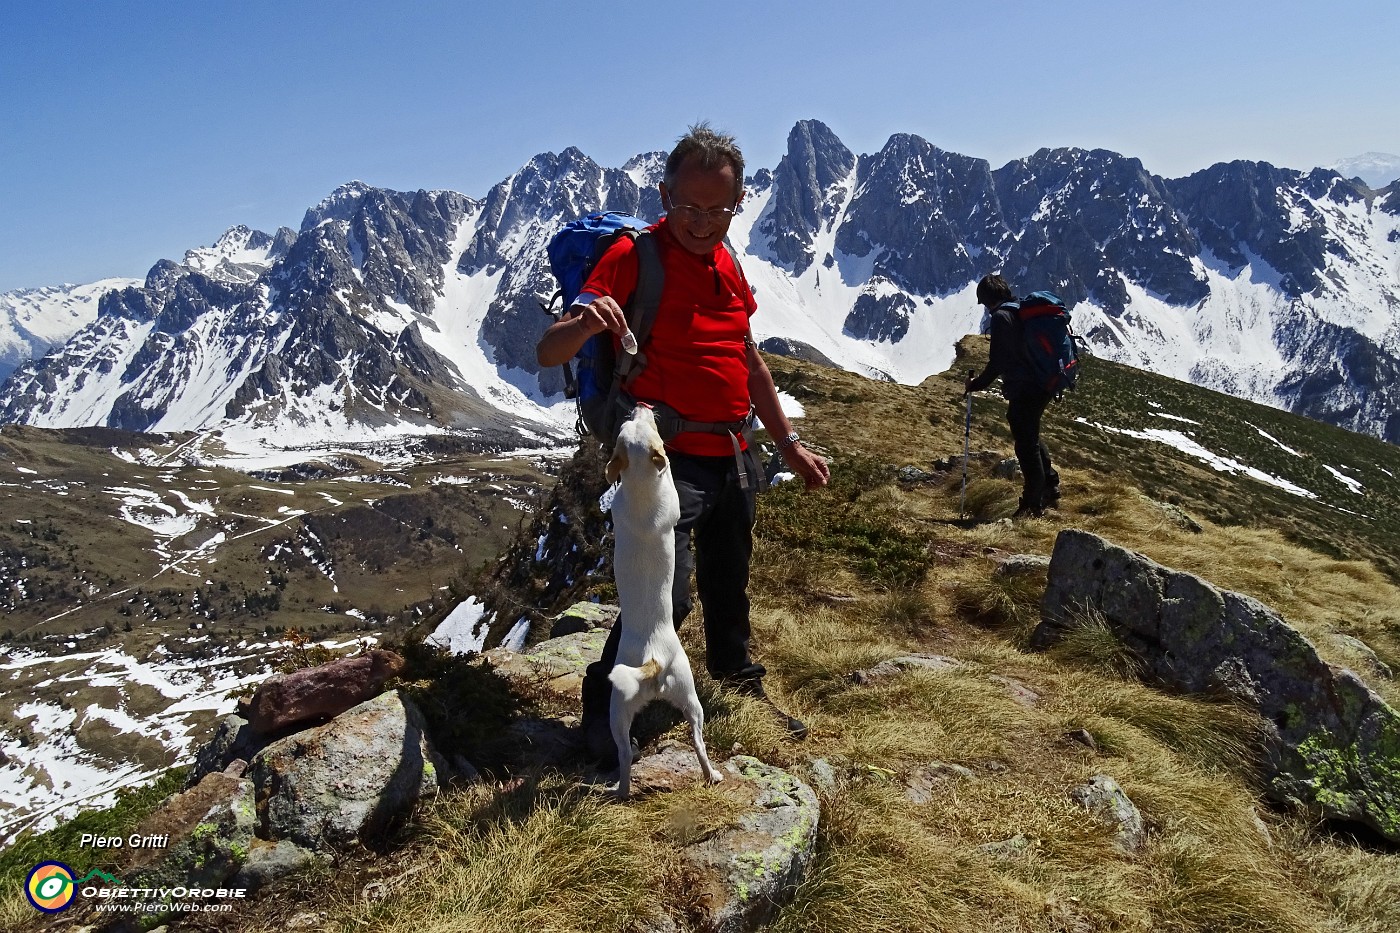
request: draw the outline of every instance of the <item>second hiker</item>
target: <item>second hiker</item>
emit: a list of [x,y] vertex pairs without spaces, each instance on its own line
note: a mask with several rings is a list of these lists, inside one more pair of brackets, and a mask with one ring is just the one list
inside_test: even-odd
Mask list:
[[1015,518],[1042,516],[1045,509],[1058,506],[1060,497],[1059,476],[1052,466],[1050,455],[1041,440],[1041,418],[1053,395],[1038,383],[1024,352],[1015,296],[1005,279],[994,274],[985,276],[977,285],[976,299],[990,315],[989,332],[991,341],[988,364],[982,373],[967,380],[964,394],[986,389],[999,375],[1002,380],[1002,393],[1008,402],[1007,419],[1013,438],[1015,454],[1024,478],[1023,490]]

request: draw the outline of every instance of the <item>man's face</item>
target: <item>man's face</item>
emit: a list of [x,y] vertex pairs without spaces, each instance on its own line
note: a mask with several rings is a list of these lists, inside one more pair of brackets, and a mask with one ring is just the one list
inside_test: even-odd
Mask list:
[[[670,190],[664,182],[659,186],[663,204],[672,207],[692,207],[704,212],[737,208],[738,200],[735,196],[736,180],[733,168],[727,163],[718,168],[706,169],[694,167],[689,160],[681,165],[674,178],[674,188]],[[679,216],[684,211],[671,211],[668,224],[677,241],[688,251],[700,255],[708,255],[721,243],[727,232],[730,222],[729,217],[721,220],[708,216],[687,219]]]

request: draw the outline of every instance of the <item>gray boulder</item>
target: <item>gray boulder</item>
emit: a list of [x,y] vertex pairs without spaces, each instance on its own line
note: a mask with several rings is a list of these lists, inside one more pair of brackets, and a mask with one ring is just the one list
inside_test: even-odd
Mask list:
[[379,849],[381,840],[421,797],[436,793],[447,768],[427,738],[423,716],[412,702],[393,690],[358,705],[326,725],[294,734],[269,745],[253,759],[250,776],[257,789],[259,836],[269,840],[289,840],[306,849],[346,848],[356,843]]
[[1023,554],[1013,554],[996,559],[994,572],[997,576],[1009,578],[1030,577],[1043,575],[1048,571],[1049,559],[1041,555]]
[[1320,657],[1312,644],[1270,608],[1247,596],[1218,589],[1200,578],[1167,568],[1085,532],[1069,529],[1059,534],[1051,560],[1041,622],[1031,642],[1041,648],[1055,642],[1085,608],[1099,611],[1128,648],[1140,656],[1149,675],[1184,692],[1226,694],[1260,712],[1270,733],[1271,794],[1280,800],[1303,803],[1328,818],[1362,822],[1392,841],[1400,842],[1400,717],[1352,671],[1331,666]]
[[269,841],[255,838],[250,845],[247,858],[233,882],[236,886],[257,890],[278,879],[310,867],[315,864],[331,861],[329,856],[308,850],[288,840]]
[[235,714],[229,714],[221,719],[212,738],[196,752],[195,761],[186,782],[186,790],[194,787],[208,774],[222,771],[238,759],[249,760],[266,742],[266,737],[256,731],[246,719]]
[[1101,821],[1114,828],[1114,847],[1126,854],[1132,854],[1141,850],[1146,842],[1146,832],[1140,811],[1118,784],[1111,776],[1100,774],[1092,777],[1084,784],[1074,788],[1069,793],[1070,798]]
[[925,670],[933,672],[952,670],[962,667],[962,662],[955,658],[932,654],[916,654],[884,660],[871,668],[852,672],[849,676],[854,683],[862,685],[871,685],[913,670]]
[[484,657],[494,666],[496,673],[515,683],[534,689],[543,688],[562,698],[578,699],[581,694],[582,679],[587,666],[600,658],[609,630],[605,628],[592,628],[540,642],[523,654],[504,648],[495,648],[484,653]]
[[555,618],[550,631],[550,639],[598,629],[611,629],[620,614],[619,606],[588,602],[578,602],[566,609]]
[[1019,462],[1013,458],[1005,458],[996,463],[992,471],[992,475],[997,478],[1013,481],[1019,481],[1022,477]]

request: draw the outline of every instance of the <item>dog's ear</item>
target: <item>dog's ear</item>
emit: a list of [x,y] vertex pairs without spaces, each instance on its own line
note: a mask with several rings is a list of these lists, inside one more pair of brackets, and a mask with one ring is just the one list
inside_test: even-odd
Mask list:
[[659,474],[665,470],[667,465],[667,460],[662,447],[653,447],[651,450],[650,459]]
[[622,473],[626,470],[628,463],[626,448],[619,445],[605,468],[605,474],[609,482],[616,483]]

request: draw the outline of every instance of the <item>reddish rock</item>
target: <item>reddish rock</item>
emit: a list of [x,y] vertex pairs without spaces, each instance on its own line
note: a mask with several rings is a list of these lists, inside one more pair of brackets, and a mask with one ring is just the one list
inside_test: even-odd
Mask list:
[[403,668],[404,660],[394,652],[377,649],[363,655],[337,660],[320,666],[270,678],[258,688],[251,702],[250,723],[253,729],[264,734],[274,734],[295,726],[332,718],[381,693],[386,682]]

